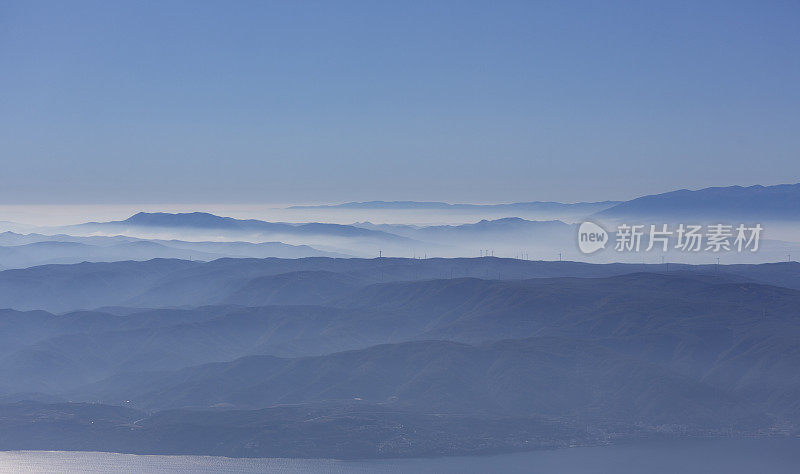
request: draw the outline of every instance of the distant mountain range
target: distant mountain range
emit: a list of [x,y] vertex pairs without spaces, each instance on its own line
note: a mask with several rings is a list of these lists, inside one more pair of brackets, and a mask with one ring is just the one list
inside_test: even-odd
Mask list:
[[359,237],[376,238],[390,240],[404,240],[403,238],[390,234],[346,225],[322,223],[310,223],[296,224],[273,222],[251,219],[237,219],[229,217],[222,217],[203,212],[183,213],[149,213],[141,212],[121,221],[113,221],[100,223],[96,222],[82,224],[78,226],[91,228],[100,227],[139,227],[169,229],[188,229],[219,230],[228,232],[295,235],[318,235],[334,237]]
[[749,222],[760,221],[786,221],[797,222],[800,218],[800,184],[785,184],[772,186],[748,186],[712,187],[694,191],[688,190],[681,190],[660,194],[645,196],[617,204],[594,215],[598,218],[607,218],[618,219],[623,218],[673,220],[695,219],[704,221],[711,220],[736,220]]
[[[381,250],[397,253],[422,244],[409,238],[385,232],[348,225],[315,222],[298,224],[226,217],[203,212],[181,213],[150,213],[140,212],[124,220],[103,222],[91,222],[67,226],[39,228],[39,232],[49,234],[56,233],[85,236],[98,235],[126,235],[159,242],[179,240],[184,241],[237,241],[257,243],[276,242],[298,246],[305,245],[332,255],[376,255]],[[204,252],[214,253],[210,248]]]
[[366,202],[350,202],[341,204],[292,206],[288,209],[363,209],[396,210],[465,210],[473,211],[478,210],[522,210],[555,212],[564,211],[593,213],[616,205],[620,201],[585,202],[573,203],[548,202],[540,201],[499,204],[453,204],[442,202],[395,201],[370,201]]
[[611,201],[570,203],[546,202],[526,202],[503,204],[451,204],[442,202],[386,201],[351,202],[332,205],[294,206],[289,209],[340,209],[409,210],[455,211],[462,210],[476,211],[481,210],[526,211],[533,210],[557,213],[562,212],[571,216],[581,212],[600,218],[617,218],[722,219],[743,219],[782,220],[797,221],[800,217],[800,183],[769,186],[743,186],[714,187],[697,190],[680,190],[660,194],[644,196],[628,201]]
[[386,201],[351,202],[331,205],[294,206],[289,209],[331,209],[396,210],[467,211],[545,211],[573,216],[583,212],[585,216],[594,215],[598,218],[632,218],[729,219],[800,220],[800,183],[769,186],[748,186],[711,187],[698,190],[681,190],[641,197],[627,201],[610,201],[569,203],[547,202],[524,202],[504,204],[451,204],[442,202]]
[[[36,234],[26,237],[0,233],[0,244],[10,248],[0,249],[0,268],[12,268],[47,263],[157,258],[193,258],[207,260],[222,257],[285,257],[320,256],[435,255],[449,257],[477,255],[489,249],[497,255],[554,259],[561,253],[577,254],[575,239],[577,225],[571,220],[532,220],[519,217],[502,217],[450,225],[375,224],[361,221],[350,225],[315,222],[301,223],[271,222],[253,219],[236,219],[203,212],[181,213],[139,213],[123,220],[106,222],[92,222],[70,226],[40,229],[40,234],[59,234],[46,239]],[[764,244],[759,254],[738,253],[725,257],[740,262],[783,260],[793,250],[798,234],[791,229],[776,229],[776,222],[784,227],[800,222],[800,184],[792,185],[710,188],[695,191],[683,190],[641,197],[630,201],[567,204],[542,202],[488,205],[452,204],[435,202],[379,201],[313,207],[317,209],[374,209],[390,213],[395,210],[420,209],[435,212],[446,210],[480,210],[503,209],[501,215],[536,208],[555,212],[560,209],[569,217],[589,218],[610,225],[626,220],[636,223],[729,223],[738,224],[771,223],[762,237]],[[709,256],[684,253],[676,257],[696,262],[708,261]],[[104,248],[43,244],[46,240],[100,246]],[[115,236],[113,248],[109,238],[97,235]],[[36,243],[30,249],[21,246]]]

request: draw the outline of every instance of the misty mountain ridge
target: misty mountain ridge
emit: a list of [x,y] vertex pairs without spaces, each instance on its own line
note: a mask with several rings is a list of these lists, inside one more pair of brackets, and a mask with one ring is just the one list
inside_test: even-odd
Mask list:
[[122,221],[113,221],[102,223],[92,223],[82,224],[90,226],[105,225],[111,226],[120,225],[166,228],[182,228],[215,229],[233,231],[275,233],[298,234],[315,234],[350,237],[372,237],[393,240],[402,238],[391,234],[339,224],[321,223],[299,223],[295,224],[278,222],[270,222],[253,219],[237,219],[229,217],[223,217],[204,212],[182,213],[152,213],[140,212]]
[[83,236],[30,234],[18,234],[11,232],[0,233],[0,269],[19,268],[50,264],[67,264],[85,262],[107,262],[133,260],[143,261],[155,258],[173,258],[209,261],[221,258],[238,257],[264,258],[269,257],[296,258],[317,256],[338,257],[347,257],[348,255],[332,252],[322,251],[307,245],[293,245],[277,242],[250,243],[246,242],[193,242],[177,240],[143,239],[125,236]]
[[713,187],[696,190],[679,190],[660,194],[644,196],[628,201],[623,202],[595,214],[596,218],[612,218],[667,219],[671,221],[678,219],[701,219],[705,220],[724,219],[744,219],[747,223],[765,220],[784,221],[800,221],[800,183],[769,186],[756,185],[745,187],[741,186]]
[[424,244],[409,238],[382,231],[362,228],[350,225],[318,222],[298,223],[271,222],[254,219],[240,219],[219,216],[204,212],[180,213],[154,213],[140,212],[124,220],[101,222],[94,222],[65,226],[40,228],[40,232],[89,236],[98,234],[109,235],[123,235],[158,241],[180,240],[185,241],[239,241],[253,243],[278,242],[298,246],[305,245],[331,255],[348,255],[369,256],[377,254],[381,249],[396,253]]
[[367,201],[365,202],[350,202],[338,204],[306,205],[292,206],[288,209],[323,209],[330,208],[353,209],[382,209],[386,210],[409,209],[434,210],[509,210],[513,209],[524,210],[557,211],[562,210],[578,210],[582,211],[597,210],[610,207],[619,203],[619,201],[584,202],[566,203],[543,201],[491,204],[474,204],[435,202],[407,201]]
[[[71,241],[94,245],[131,242],[133,238],[151,241],[176,250],[153,247],[148,255],[143,244],[126,253],[86,249],[70,251],[64,246],[62,256],[54,253],[55,245],[44,256],[21,248],[0,255],[0,268],[14,268],[39,264],[153,258],[194,258],[208,260],[221,257],[258,257],[351,256],[368,257],[382,255],[408,256],[431,255],[446,257],[473,256],[490,249],[495,255],[555,260],[559,254],[594,262],[638,260],[638,255],[608,252],[584,255],[577,252],[575,214],[571,210],[561,218],[531,220],[519,216],[496,214],[497,218],[472,219],[473,214],[443,214],[444,222],[456,221],[452,224],[385,224],[360,221],[353,224],[339,224],[320,222],[292,223],[226,217],[204,212],[173,213],[157,212],[140,212],[120,221],[96,222],[42,229],[46,233],[63,233],[48,240]],[[800,253],[797,230],[792,224],[800,221],[800,184],[792,185],[708,188],[695,191],[685,190],[646,196],[623,202],[575,203],[610,206],[584,213],[612,230],[614,224],[628,219],[633,223],[745,223],[766,222],[759,253],[728,252],[723,256],[728,262],[749,263],[782,260],[792,253]],[[351,209],[386,208],[386,212],[415,207],[445,209],[455,205],[434,202],[428,203],[374,201],[352,204]],[[717,254],[670,251],[669,259],[686,263],[697,263],[716,260]],[[28,243],[43,240],[36,237],[20,238],[6,232],[0,235],[0,245]],[[190,241],[240,241],[237,245],[184,243]],[[264,244],[261,248],[245,247],[247,242]],[[350,205],[331,205],[331,212]],[[528,203],[498,205],[507,207],[519,204],[522,211]],[[89,241],[62,234],[79,234]],[[117,235],[111,238],[93,234]],[[483,209],[492,205],[473,205]]]
[[[369,259],[341,259],[320,257],[297,259],[260,259],[224,258],[208,262],[168,259],[51,265],[0,271],[0,308],[41,309],[58,312],[112,306],[155,307],[228,303],[234,293],[248,287],[255,292],[251,297],[256,299],[271,294],[272,288],[259,289],[258,278],[290,274],[311,276],[315,272],[330,284],[347,285],[356,288],[373,283],[466,278],[514,280],[561,276],[605,277],[640,271],[662,272],[665,266],[657,264],[593,264],[577,262],[532,261],[491,257],[450,259],[433,258],[427,259],[393,258]],[[756,265],[709,265],[697,266],[670,264],[671,271],[689,271],[737,276],[749,281],[800,289],[800,275],[796,270],[800,264],[794,262]],[[302,298],[302,291],[289,279],[280,276],[274,282],[283,281],[276,288],[294,291]]]
[[293,206],[289,209],[380,209],[389,211],[409,209],[438,210],[475,210],[479,209],[528,210],[532,209],[552,211],[592,210],[585,215],[593,214],[597,218],[613,218],[630,217],[653,218],[663,217],[692,219],[696,218],[721,219],[737,218],[775,220],[800,220],[800,183],[795,184],[712,187],[692,190],[685,189],[640,197],[625,201],[610,201],[567,203],[533,201],[504,204],[452,204],[441,202],[395,201],[379,201],[351,202],[339,204],[304,206]]

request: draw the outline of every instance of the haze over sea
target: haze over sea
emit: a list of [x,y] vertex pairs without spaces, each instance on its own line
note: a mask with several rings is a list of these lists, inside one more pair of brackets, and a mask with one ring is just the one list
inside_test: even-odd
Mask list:
[[640,473],[663,474],[679,472],[686,474],[721,472],[731,474],[765,472],[776,474],[795,473],[800,462],[800,440],[793,438],[768,439],[702,439],[675,441],[659,441],[612,446],[574,448],[488,456],[347,461],[323,459],[258,458],[253,459],[204,456],[160,456],[86,452],[26,451],[0,452],[0,472],[47,473],[77,472],[92,473],[123,471],[131,473],[172,472],[212,473],[217,472],[249,473],[270,472],[283,474],[308,472],[338,474],[415,472],[420,473],[480,473],[485,472],[530,473],[595,474],[605,473],[628,474]]

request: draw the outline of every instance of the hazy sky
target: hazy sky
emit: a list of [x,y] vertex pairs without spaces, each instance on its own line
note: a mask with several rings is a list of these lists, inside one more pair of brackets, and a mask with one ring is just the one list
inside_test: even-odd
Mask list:
[[737,184],[800,182],[800,1],[518,2],[418,1],[102,2],[0,2],[0,204],[32,203],[207,202],[322,202],[383,199],[466,201],[579,200],[619,199],[677,188]]

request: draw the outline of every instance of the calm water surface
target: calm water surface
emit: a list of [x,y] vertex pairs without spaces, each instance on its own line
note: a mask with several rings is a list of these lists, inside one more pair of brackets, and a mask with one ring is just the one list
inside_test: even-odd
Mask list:
[[96,473],[120,472],[145,473],[159,472],[174,473],[204,473],[223,472],[246,473],[270,472],[279,473],[395,473],[402,472],[425,473],[475,473],[494,472],[517,473],[613,473],[617,474],[650,473],[800,473],[800,439],[769,439],[729,440],[700,440],[642,443],[620,446],[576,448],[479,457],[463,457],[361,461],[318,460],[273,458],[241,459],[201,456],[151,456],[85,452],[20,451],[0,452],[0,473],[65,473],[69,472]]

